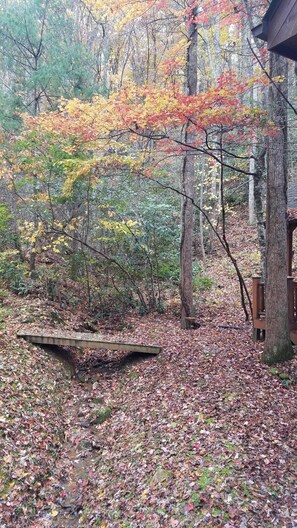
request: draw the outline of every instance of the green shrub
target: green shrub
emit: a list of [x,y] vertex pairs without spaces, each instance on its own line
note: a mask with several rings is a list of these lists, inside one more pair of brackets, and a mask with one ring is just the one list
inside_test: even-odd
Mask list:
[[0,307],[0,323],[5,322],[8,316],[12,314],[12,310],[8,308]]
[[137,304],[132,294],[132,291],[128,288],[124,288],[115,290],[112,286],[110,287],[106,286],[98,290],[93,291],[92,295],[91,304],[91,312],[93,316],[94,320],[103,319],[107,318],[118,313],[122,313],[125,309],[134,308],[138,305]]
[[91,423],[94,425],[98,425],[104,423],[107,419],[111,417],[112,413],[112,409],[110,406],[106,406],[95,410],[92,415],[91,418]]
[[0,291],[0,301],[2,301],[8,297],[9,295],[9,291],[6,289],[1,288]]
[[0,253],[0,277],[12,291],[20,295],[27,295],[31,289],[32,285],[32,282],[28,276],[28,272],[26,264],[21,261],[19,253],[17,250],[11,250]]
[[159,280],[163,281],[167,281],[171,283],[171,284],[178,285],[179,283],[180,271],[179,266],[179,262],[169,261],[165,261],[167,262],[160,262],[157,269],[156,274],[157,275]]
[[214,284],[214,282],[212,278],[204,274],[203,270],[200,264],[199,263],[195,263],[193,267],[193,288],[194,292],[199,293],[208,290],[210,290]]
[[199,275],[195,275],[193,281],[193,285],[194,291],[198,292],[202,292],[211,289],[214,283],[213,279],[207,276]]

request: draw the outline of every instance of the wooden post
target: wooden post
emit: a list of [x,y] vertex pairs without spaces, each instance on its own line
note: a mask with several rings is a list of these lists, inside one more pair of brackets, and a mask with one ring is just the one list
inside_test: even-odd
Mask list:
[[293,234],[294,228],[291,227],[293,226],[288,226],[287,229],[287,243],[288,263],[288,276],[291,277],[292,275],[293,255]]
[[253,276],[252,279],[252,310],[253,320],[255,320],[259,318],[259,286],[261,282],[261,277],[259,276]]
[[293,276],[292,278],[291,276],[287,278],[288,299],[288,314],[289,326],[289,330],[293,330],[294,328],[294,300],[293,281]]
[[253,337],[254,341],[257,341],[261,339],[261,331],[260,329],[255,327],[255,321],[260,318],[259,317],[259,294],[261,281],[261,277],[259,276],[253,276],[252,279],[252,314],[254,327],[253,330]]
[[293,311],[294,327],[295,332],[297,328],[296,322],[297,324],[297,285],[296,281],[293,280],[292,286],[293,292]]

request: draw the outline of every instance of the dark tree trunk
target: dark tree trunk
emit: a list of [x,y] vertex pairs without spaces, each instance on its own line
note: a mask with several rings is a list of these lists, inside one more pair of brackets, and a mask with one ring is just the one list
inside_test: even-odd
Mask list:
[[[194,316],[193,297],[193,216],[194,182],[195,160],[195,151],[188,150],[185,154],[183,163],[182,176],[182,191],[185,195],[182,199],[181,234],[180,255],[181,276],[180,281],[181,313],[181,328],[191,328],[192,324],[190,318]],[[194,21],[197,11],[194,3],[189,3],[193,8],[190,15],[190,22],[188,28],[188,34],[189,46],[187,50],[187,72],[186,70],[187,95],[195,95],[197,92],[197,25]],[[190,145],[195,143],[195,132],[187,129],[191,126],[190,121],[185,132],[184,143]]]
[[264,208],[263,189],[263,175],[265,171],[265,157],[267,149],[264,146],[261,151],[256,158],[254,178],[254,196],[255,212],[257,224],[258,239],[260,251],[261,259],[261,276],[263,280],[265,280],[266,272],[266,237],[265,233],[264,212],[265,206]]
[[286,95],[287,91],[287,60],[271,52],[270,59],[270,73],[272,78],[280,77],[280,81],[270,86],[269,98],[271,117],[277,128],[276,134],[269,138],[268,151],[267,194],[266,229],[266,296],[265,300],[266,310],[266,338],[262,361],[269,364],[290,359],[293,355],[293,350],[289,335],[287,277],[287,229],[286,222],[287,200],[287,110],[286,103],[279,90]]

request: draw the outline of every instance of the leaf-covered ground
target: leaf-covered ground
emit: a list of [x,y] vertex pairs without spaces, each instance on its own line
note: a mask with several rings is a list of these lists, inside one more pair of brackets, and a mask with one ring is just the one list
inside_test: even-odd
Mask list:
[[[259,363],[261,345],[252,342],[250,325],[244,322],[239,304],[236,280],[227,260],[220,254],[213,260],[210,272],[215,278],[215,285],[200,304],[202,327],[188,331],[180,330],[177,316],[166,314],[141,317],[131,314],[121,321],[121,331],[102,325],[101,332],[106,338],[160,344],[164,349],[158,357],[103,351],[73,351],[71,358],[73,371],[51,353],[16,339],[15,334],[20,327],[48,327],[81,329],[83,314],[60,314],[55,306],[40,300],[8,298],[2,300],[3,321],[0,328],[0,394],[1,398],[0,427],[1,483],[0,528],[65,528],[96,526],[107,528],[164,528],[185,527],[257,528],[268,527],[293,528],[297,526],[296,457],[297,360],[270,368]],[[246,230],[233,238],[233,248],[246,275],[254,273],[252,249],[254,230]]]

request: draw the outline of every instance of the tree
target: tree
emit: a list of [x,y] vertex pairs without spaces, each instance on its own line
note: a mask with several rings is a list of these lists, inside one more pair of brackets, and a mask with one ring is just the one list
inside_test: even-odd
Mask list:
[[[253,206],[253,211],[251,216],[255,216],[257,224],[258,238],[261,260],[261,274],[264,281],[265,279],[266,259],[265,224],[264,220],[265,206],[265,186],[266,169],[267,139],[263,134],[259,134],[251,143],[251,153],[250,166],[252,174],[249,179],[249,191],[254,194],[249,200]],[[251,43],[247,40],[248,46],[247,51],[251,50],[253,57],[250,58],[257,61],[251,63],[252,70],[259,66],[265,72],[265,64],[268,59],[266,50],[263,41],[255,39],[257,53],[253,51]],[[246,16],[250,31],[257,25],[259,15],[259,5],[252,0],[242,0],[246,12]],[[268,107],[267,86],[263,86],[259,89],[252,89],[252,100],[268,112]],[[268,7],[263,4],[262,10]]]
[[97,66],[96,51],[86,30],[85,15],[79,11],[79,4],[75,5],[71,0],[63,0],[59,3],[55,0],[23,0],[19,1],[13,0],[0,12],[0,57],[2,72],[2,79],[0,83],[0,98],[1,122],[8,130],[17,125],[19,120],[15,112],[26,111],[36,116],[41,111],[57,107],[58,97],[77,97],[84,98],[89,97],[99,88],[97,82]]
[[287,187],[287,104],[283,96],[287,94],[287,76],[288,70],[287,59],[271,52],[270,59],[270,76],[277,79],[271,84],[269,92],[271,117],[276,127],[275,135],[269,138],[268,155],[267,189],[266,228],[266,294],[265,298],[266,316],[266,337],[262,361],[269,364],[293,358],[293,350],[289,335],[287,273],[287,232],[286,223],[287,201],[286,197]]
[[[182,173],[182,190],[184,194],[182,201],[181,230],[180,257],[180,286],[181,308],[181,327],[185,329],[192,327],[191,319],[194,315],[193,295],[193,209],[195,166],[195,152],[190,147],[184,154]],[[197,8],[195,0],[189,1],[188,30],[188,41],[186,67],[186,89],[188,97],[197,95],[197,40],[198,36],[197,25],[195,18],[197,15]],[[186,128],[184,136],[184,143],[190,145],[195,143],[195,131],[190,119],[186,124]]]
[[[0,54],[3,72],[3,78],[0,84],[0,122],[6,130],[13,130],[21,126],[19,112],[25,110],[29,113],[36,116],[43,110],[56,108],[59,97],[75,97],[86,98],[93,94],[96,84],[96,64],[95,53],[90,53],[89,41],[83,36],[84,32],[83,16],[79,11],[79,4],[75,4],[70,0],[59,2],[55,0],[30,0],[17,2],[12,0],[6,8],[0,12]],[[31,205],[32,215],[36,230],[38,225],[37,210],[38,206],[36,198]],[[35,242],[31,243],[30,266],[33,274],[35,270]],[[37,196],[37,174],[32,174],[33,193]],[[70,8],[74,8],[72,14]]]

